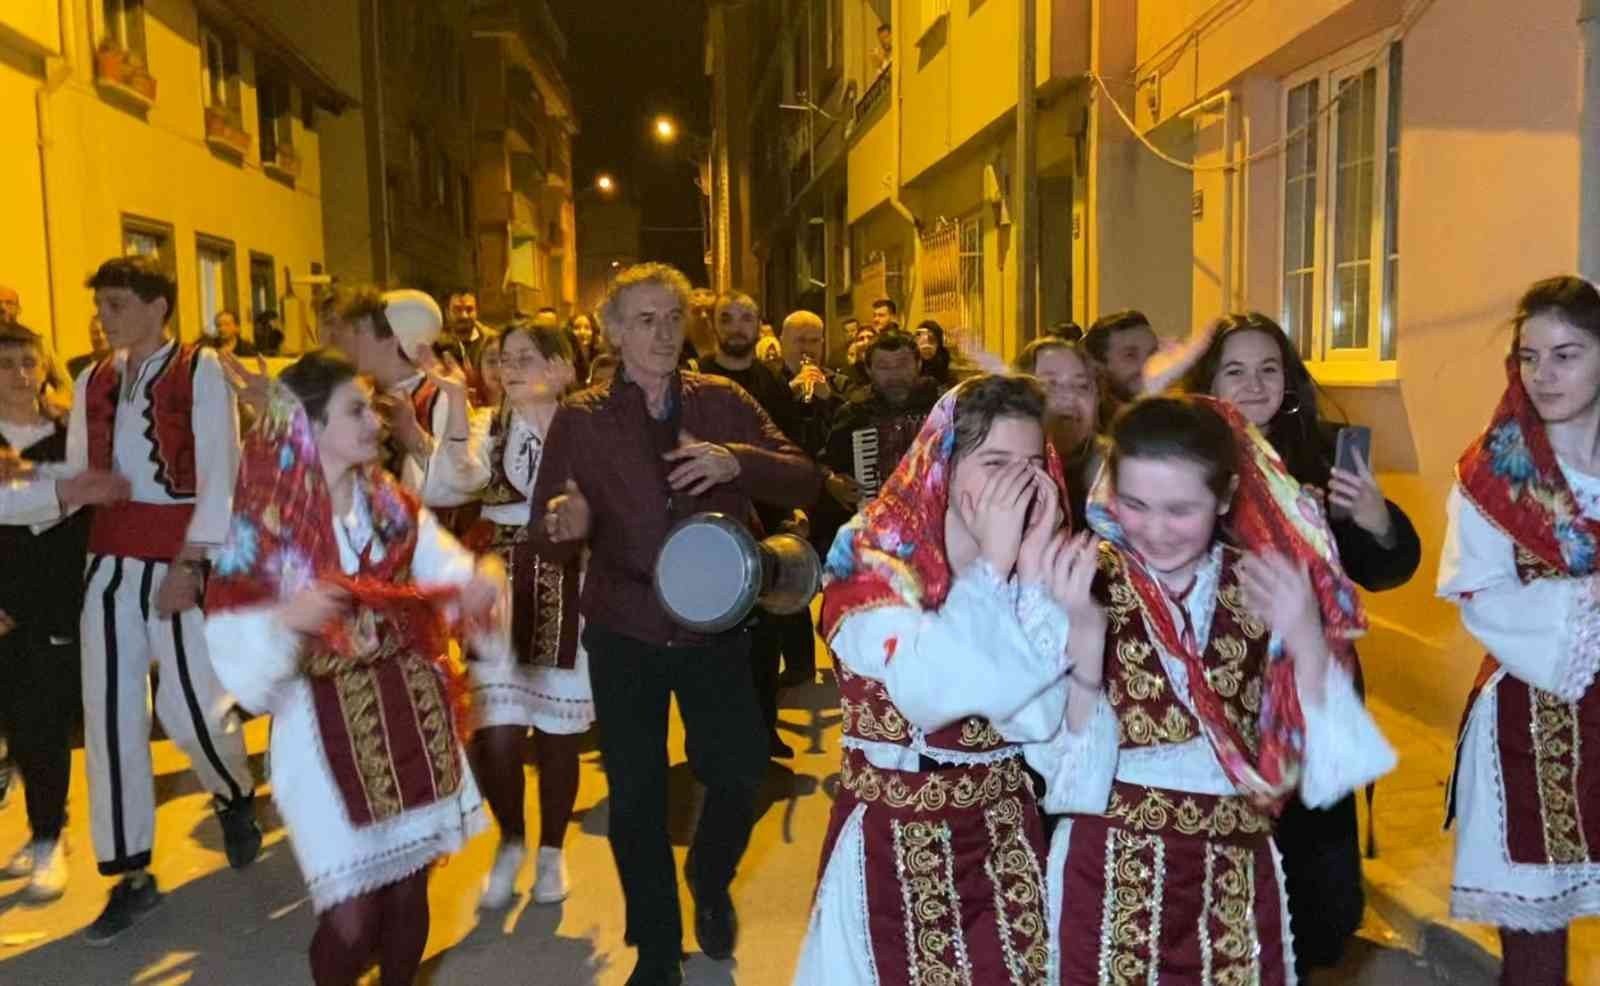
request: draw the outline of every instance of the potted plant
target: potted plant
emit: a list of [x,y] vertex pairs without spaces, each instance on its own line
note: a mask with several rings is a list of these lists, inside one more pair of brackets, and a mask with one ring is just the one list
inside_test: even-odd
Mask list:
[[126,69],[127,53],[117,42],[108,37],[100,41],[96,51],[96,75],[102,79],[118,83],[122,83]]
[[153,102],[156,98],[157,88],[157,83],[155,79],[149,72],[142,57],[136,53],[128,53],[126,61],[126,68],[125,83],[146,99]]

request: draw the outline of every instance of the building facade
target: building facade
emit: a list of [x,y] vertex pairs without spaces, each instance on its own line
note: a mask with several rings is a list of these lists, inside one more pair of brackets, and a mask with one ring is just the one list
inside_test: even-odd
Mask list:
[[470,209],[470,220],[477,263],[477,295],[482,317],[494,322],[549,306],[568,316],[578,302],[578,272],[571,144],[578,127],[571,97],[562,73],[567,45],[544,0],[490,0],[474,4],[469,19],[471,39],[468,51],[467,87],[474,125]]
[[[1308,0],[1286,3],[1161,0],[1037,0],[1035,15],[1038,245],[1036,324],[1016,324],[1020,249],[1014,232],[1019,0],[790,0],[777,24],[764,28],[734,8],[713,8],[708,33],[714,65],[737,64],[747,48],[763,73],[737,75],[717,106],[727,154],[716,154],[720,263],[737,284],[763,287],[771,314],[802,304],[830,317],[864,316],[873,297],[894,297],[907,324],[936,317],[961,344],[1008,358],[1039,329],[1067,316],[1085,325],[1104,312],[1139,307],[1163,335],[1180,338],[1228,311],[1259,309],[1289,330],[1327,398],[1327,417],[1373,426],[1380,483],[1417,523],[1427,561],[1409,586],[1368,599],[1375,627],[1362,652],[1375,692],[1443,729],[1452,729],[1480,658],[1451,607],[1432,598],[1454,460],[1483,425],[1502,389],[1509,320],[1519,293],[1535,279],[1578,269],[1584,180],[1581,132],[1585,71],[1581,17],[1598,13],[1578,0],[1534,0],[1516,7],[1459,0]],[[740,119],[755,149],[737,154]],[[828,284],[826,299],[803,291],[814,280]],[[889,51],[877,47],[877,25],[888,25]],[[842,130],[842,163],[828,144]]]
[[107,257],[134,252],[158,256],[180,285],[174,324],[181,338],[196,339],[223,308],[238,313],[248,335],[252,315],[278,312],[291,350],[306,340],[311,287],[325,270],[321,126],[353,103],[348,82],[324,68],[355,35],[355,2],[326,4],[316,44],[300,39],[312,30],[289,4],[230,0],[17,0],[0,8],[0,110],[12,131],[0,155],[0,173],[10,202],[10,234],[0,248],[0,280],[22,294],[24,322],[47,336],[63,356],[87,351],[92,299],[83,286],[84,277]]
[[351,63],[360,66],[359,111],[338,128],[338,141],[331,142],[325,169],[333,209],[327,221],[329,269],[339,279],[417,288],[434,294],[475,283],[476,272],[471,213],[472,125],[467,82],[468,6],[465,0],[358,0],[357,7],[359,48]]

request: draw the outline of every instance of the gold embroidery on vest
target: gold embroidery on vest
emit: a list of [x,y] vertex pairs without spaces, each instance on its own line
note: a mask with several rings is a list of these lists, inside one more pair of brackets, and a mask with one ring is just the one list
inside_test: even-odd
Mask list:
[[374,822],[397,815],[401,809],[397,781],[392,772],[382,730],[380,702],[374,677],[370,670],[364,669],[334,676],[334,682],[352,746],[359,777]]
[[[848,756],[841,761],[840,784],[860,801],[882,803],[892,808],[909,808],[920,811],[936,812],[951,808],[966,808],[993,803],[1002,797],[1022,789],[1028,782],[1020,757],[1011,757],[996,764],[974,767],[962,772],[931,772],[924,774],[907,774],[896,771],[882,771],[865,763],[854,765]],[[907,781],[907,777],[921,779],[914,789]]]
[[1007,742],[987,719],[976,717],[970,717],[962,722],[960,731],[959,744],[964,747],[973,748],[989,748],[1003,746]]
[[1172,793],[1156,789],[1144,789],[1143,797],[1136,803],[1131,803],[1120,790],[1113,791],[1106,815],[1119,820],[1127,828],[1140,833],[1159,833],[1173,831],[1183,835],[1223,838],[1241,834],[1250,835],[1271,832],[1271,822],[1268,817],[1251,807],[1245,799],[1232,796],[1216,797],[1209,811],[1194,797],[1175,798]]
[[894,742],[902,742],[908,739],[909,733],[904,718],[893,705],[886,706],[881,717],[877,716],[870,701],[857,703],[841,697],[840,701],[843,733],[867,740]]

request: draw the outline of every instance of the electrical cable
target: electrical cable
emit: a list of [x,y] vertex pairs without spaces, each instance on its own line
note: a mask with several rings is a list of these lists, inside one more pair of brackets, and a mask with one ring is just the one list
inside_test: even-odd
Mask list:
[[[1306,123],[1262,148],[1232,162],[1215,165],[1197,165],[1172,156],[1163,151],[1150,140],[1111,92],[1106,80],[1097,73],[1086,73],[1086,78],[1093,82],[1109,102],[1126,128],[1151,154],[1168,164],[1193,173],[1228,172],[1277,155],[1282,152],[1293,142],[1303,137],[1340,103],[1344,95],[1343,91],[1335,94],[1308,119]],[[1375,66],[1392,45],[1402,40],[1435,0],[1419,0],[1408,11],[1402,14],[1393,35],[1385,45],[1379,47],[1361,67],[1360,72]]]

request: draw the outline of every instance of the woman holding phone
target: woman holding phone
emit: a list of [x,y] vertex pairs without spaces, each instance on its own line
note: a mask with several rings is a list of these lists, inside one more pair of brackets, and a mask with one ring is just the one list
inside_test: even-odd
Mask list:
[[[1225,316],[1216,326],[1209,346],[1184,378],[1184,389],[1191,393],[1208,394],[1233,405],[1264,434],[1294,479],[1314,490],[1325,503],[1340,562],[1352,581],[1371,592],[1396,588],[1408,582],[1420,564],[1420,541],[1411,521],[1398,506],[1384,497],[1366,457],[1356,453],[1349,461],[1334,461],[1335,428],[1320,419],[1315,382],[1282,328],[1265,314],[1250,312]],[[1320,811],[1293,800],[1278,819],[1274,838],[1282,855],[1299,974],[1303,979],[1308,969],[1338,964],[1346,942],[1359,926],[1364,908],[1355,798],[1353,794]]]

